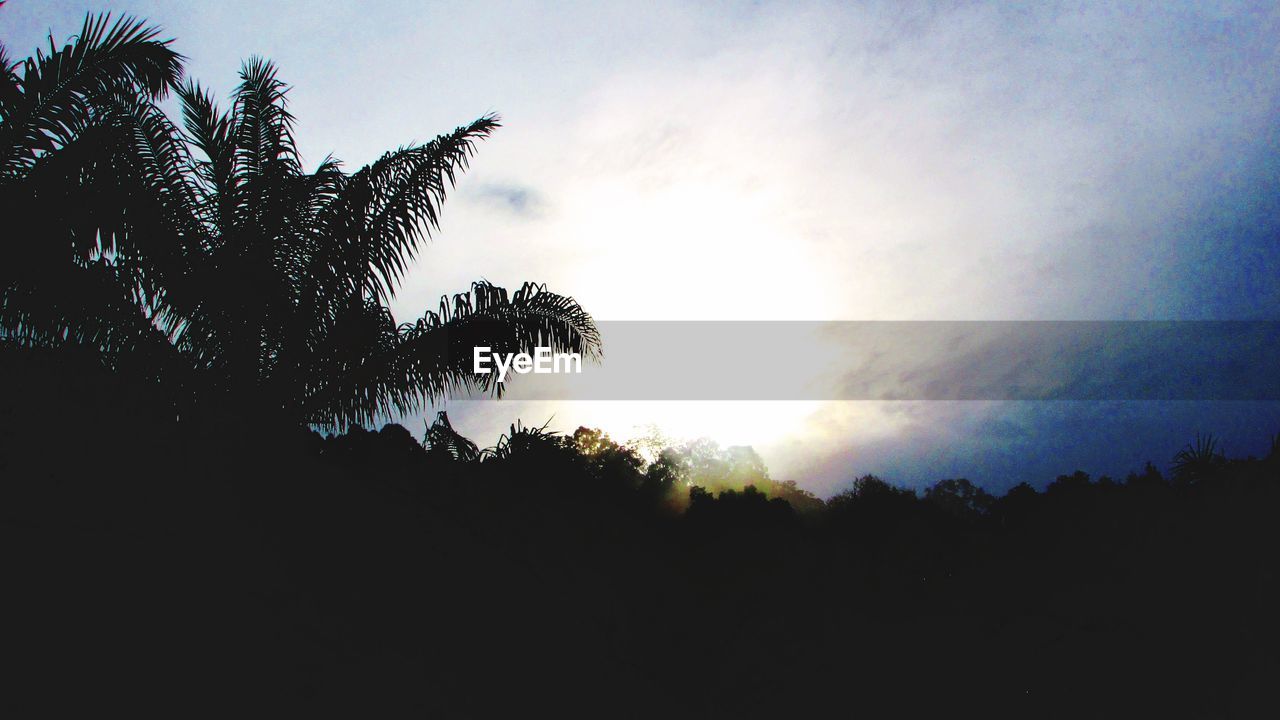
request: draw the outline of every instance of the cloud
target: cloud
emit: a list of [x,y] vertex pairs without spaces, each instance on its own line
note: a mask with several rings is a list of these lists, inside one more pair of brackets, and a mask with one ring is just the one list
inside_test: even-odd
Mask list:
[[530,220],[542,217],[545,210],[545,201],[537,191],[531,187],[513,184],[500,184],[490,183],[482,186],[472,192],[472,196],[482,203],[505,212],[522,220]]

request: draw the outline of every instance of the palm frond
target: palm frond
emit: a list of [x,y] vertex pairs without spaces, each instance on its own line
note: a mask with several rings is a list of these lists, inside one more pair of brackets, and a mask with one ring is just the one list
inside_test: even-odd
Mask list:
[[70,266],[52,281],[39,286],[13,285],[0,297],[0,328],[7,339],[19,344],[37,347],[80,346],[94,351],[109,365],[116,365],[123,361],[144,364],[157,358],[173,356],[168,339],[142,311],[119,271],[105,260],[99,260],[82,267]]
[[367,276],[362,289],[372,291],[384,300],[391,298],[407,265],[415,255],[419,244],[439,228],[439,211],[448,190],[455,185],[458,173],[466,169],[478,140],[488,137],[500,124],[497,115],[487,115],[427,144],[403,148],[387,154],[351,177],[331,216],[338,236],[345,238],[346,264],[354,271]]
[[193,80],[181,85],[176,91],[181,103],[182,117],[188,141],[204,155],[204,159],[197,162],[197,177],[203,183],[206,196],[216,200],[208,210],[213,214],[207,219],[211,224],[221,217],[229,217],[234,193],[234,174],[236,150],[232,131],[233,121],[231,113],[221,111],[212,96]]
[[211,241],[207,226],[201,220],[203,201],[192,182],[194,162],[178,130],[161,110],[152,103],[124,97],[119,102],[118,122],[125,142],[116,162],[118,182],[129,184],[126,190],[132,200],[126,204],[127,235],[116,238],[115,249],[118,255],[131,261],[137,270],[136,283],[147,291],[153,305],[151,315],[171,331],[184,317],[183,310],[169,304],[166,294],[171,290],[173,299],[181,299],[188,306],[197,300],[182,284],[209,251]]
[[[154,259],[177,263],[179,258],[194,260],[207,248],[209,242],[207,229],[200,223],[199,209],[201,200],[190,180],[193,175],[194,162],[179,131],[159,108],[150,102],[140,102],[135,98],[125,96],[118,100],[116,118],[127,145],[120,153],[120,167],[130,170],[140,196],[155,205],[159,212],[164,227],[155,230],[167,234],[164,243],[152,241],[146,253]],[[143,238],[130,238],[133,243],[143,242]]]
[[541,427],[526,426],[519,420],[512,424],[508,432],[500,437],[495,445],[482,451],[479,458],[481,462],[493,460],[504,460],[533,450],[560,447],[563,439],[559,432],[547,430],[552,420],[548,419]]
[[446,457],[452,460],[463,462],[474,462],[480,459],[481,453],[477,445],[473,442],[453,429],[446,412],[440,411],[437,415],[435,420],[427,429],[424,444],[429,454]]
[[6,277],[49,287],[65,282],[58,278],[76,267],[85,267],[99,259],[109,259],[113,272],[122,284],[121,293],[137,297],[144,314],[161,322],[174,315],[164,302],[165,287],[184,274],[187,267],[198,261],[205,233],[196,218],[199,205],[186,178],[191,168],[186,148],[167,119],[155,105],[125,92],[101,102],[104,118],[58,151],[41,156],[20,183],[16,183],[8,194],[21,204],[19,212],[59,219],[44,226],[24,242],[16,243]]
[[268,173],[287,174],[301,172],[293,134],[294,117],[286,109],[287,85],[278,79],[275,65],[261,57],[253,57],[244,64],[240,72],[241,83],[235,91],[233,115],[234,121],[233,134],[235,142],[235,171],[242,182]]
[[50,35],[48,56],[42,50],[24,62],[0,129],[0,173],[15,174],[30,166],[40,154],[67,144],[92,121],[96,100],[110,95],[122,86],[128,87],[152,99],[158,99],[181,78],[183,58],[169,47],[171,40],[157,41],[159,30],[127,17],[110,25],[110,15],[89,15],[74,40],[59,50]]
[[4,46],[0,43],[0,124],[7,123],[15,110],[21,98],[19,86],[20,79],[13,70],[18,66],[9,57]]
[[556,353],[577,353],[591,360],[600,358],[599,333],[590,316],[573,299],[550,292],[542,285],[527,283],[513,294],[486,282],[476,282],[470,291],[441,299],[440,312],[429,312],[413,325],[391,326],[390,315],[374,298],[367,299],[364,313],[336,323],[327,341],[330,352],[318,347],[314,351],[325,358],[307,374],[312,383],[306,404],[310,422],[336,426],[373,421],[382,414],[415,412],[426,404],[459,392],[481,391],[502,395],[494,374],[474,374],[474,348],[483,346],[495,353],[532,353],[536,347],[548,347]]

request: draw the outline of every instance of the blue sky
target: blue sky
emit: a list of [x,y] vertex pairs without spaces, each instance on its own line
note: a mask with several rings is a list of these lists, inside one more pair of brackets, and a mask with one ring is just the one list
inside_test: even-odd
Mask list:
[[[301,149],[312,164],[332,153],[355,168],[394,146],[425,139],[494,110],[507,126],[488,142],[445,208],[443,228],[401,291],[395,310],[404,321],[481,277],[509,286],[536,279],[577,298],[600,320],[772,320],[1275,319],[1280,312],[1280,10],[1274,3],[1036,4],[754,3],[54,2],[11,0],[0,12],[0,37],[13,56],[26,56],[51,31],[60,42],[77,29],[87,10],[145,16],[176,38],[192,76],[226,94],[241,60],[256,53],[275,60],[289,83]],[[1012,403],[569,404],[450,402],[455,424],[485,444],[517,417],[571,430],[579,424],[600,425],[624,439],[644,425],[756,445],[777,476],[826,492],[867,471],[912,484],[960,474],[1000,489],[1014,478],[1041,482],[1076,468],[1118,474],[1148,459],[1163,463],[1198,430],[1224,435],[1229,452],[1259,452],[1280,423],[1274,404]]]

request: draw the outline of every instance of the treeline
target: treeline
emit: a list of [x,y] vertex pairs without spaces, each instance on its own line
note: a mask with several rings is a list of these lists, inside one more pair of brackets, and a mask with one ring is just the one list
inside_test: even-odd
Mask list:
[[1198,436],[1173,456],[1168,479],[1151,461],[1119,481],[1105,475],[1095,479],[1081,470],[1053,479],[1042,493],[1024,480],[999,498],[965,478],[941,480],[917,492],[870,474],[855,478],[847,488],[825,501],[790,481],[773,481],[763,460],[750,446],[723,447],[707,438],[667,445],[660,436],[620,444],[602,430],[583,427],[568,435],[515,422],[493,447],[483,449],[454,430],[446,413],[440,412],[420,443],[400,424],[388,424],[376,433],[357,427],[339,436],[310,433],[312,451],[334,463],[397,462],[405,465],[389,476],[401,478],[400,488],[412,494],[431,493],[432,478],[469,475],[487,463],[527,464],[544,474],[548,470],[567,483],[572,478],[588,483],[591,492],[611,493],[660,514],[690,513],[699,518],[769,507],[771,513],[811,526],[847,523],[873,529],[910,522],[915,515],[930,523],[991,524],[1005,529],[1026,522],[1029,516],[1069,513],[1110,504],[1123,505],[1137,497],[1144,503],[1174,503],[1271,483],[1280,467],[1280,435],[1273,436],[1267,456],[1228,459],[1214,436]]
[[[459,518],[539,572],[555,567],[551,588],[589,596],[602,604],[561,619],[552,644],[585,632],[595,650],[628,668],[607,695],[647,692],[641,715],[672,714],[668,701],[697,716],[750,716],[857,708],[916,716],[966,708],[1009,717],[1248,716],[1249,710],[1268,706],[1278,627],[1273,610],[1280,597],[1275,514],[1280,498],[1280,452],[1262,458],[1227,459],[1212,438],[1197,439],[1175,457],[1169,478],[1150,464],[1120,480],[1078,472],[1060,476],[1039,492],[1026,482],[997,498],[965,479],[942,480],[919,493],[867,475],[825,502],[770,477],[754,453],[701,442],[663,449],[652,462],[594,429],[563,436],[517,426],[491,450],[458,453],[440,418],[423,447],[400,426],[311,441],[320,458],[340,464],[359,482],[392,483],[431,509]],[[365,459],[393,457],[405,464],[369,472]],[[578,624],[593,617],[594,630]]]
[[1151,466],[1118,482],[1077,473],[1056,478],[1042,493],[1024,484],[997,498],[965,480],[943,480],[919,494],[867,476],[826,502],[770,478],[754,453],[699,444],[634,449],[589,429],[563,435],[517,425],[492,448],[480,449],[438,418],[422,440],[398,425],[325,437],[271,417],[210,410],[177,419],[161,394],[89,364],[74,370],[53,355],[5,356],[0,434],[0,521],[10,549],[4,599],[11,622],[4,653],[17,660],[4,706],[15,717],[57,716],[88,707],[129,706],[141,714],[218,715],[252,707],[264,714],[495,717],[549,708],[566,717],[802,717],[833,713],[914,716],[976,712],[995,717],[1245,717],[1272,704],[1280,641],[1278,457],[1227,459],[1207,437],[1179,454],[1168,479]]

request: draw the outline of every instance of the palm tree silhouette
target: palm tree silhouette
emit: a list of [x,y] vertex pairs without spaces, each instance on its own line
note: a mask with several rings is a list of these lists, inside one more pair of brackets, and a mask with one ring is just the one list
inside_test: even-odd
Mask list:
[[[297,152],[286,87],[269,61],[254,58],[244,64],[229,110],[221,111],[211,94],[192,81],[179,85],[180,68],[155,79],[138,70],[116,70],[105,102],[90,92],[71,98],[67,115],[88,118],[67,140],[38,138],[49,122],[35,123],[26,145],[37,147],[31,167],[5,177],[6,185],[20,185],[72,239],[72,253],[55,246],[45,266],[74,265],[97,272],[97,294],[85,300],[64,283],[6,283],[0,331],[21,343],[90,345],[112,364],[144,361],[157,373],[237,405],[285,413],[298,422],[341,427],[393,412],[408,412],[460,390],[502,391],[492,377],[471,373],[472,348],[483,344],[500,353],[531,352],[536,345],[598,358],[601,343],[593,321],[576,301],[529,282],[514,293],[482,281],[442,302],[413,323],[397,324],[388,306],[410,261],[438,225],[440,206],[474,152],[475,144],[501,126],[490,114],[425,144],[402,147],[350,175],[331,156],[307,173]],[[126,40],[155,49],[154,32],[130,21],[104,36],[81,33],[86,55]],[[167,84],[177,88],[184,129],[178,129],[155,104]],[[39,324],[17,311],[28,287],[40,290],[26,305],[53,309]],[[35,106],[23,82],[11,82],[4,92]],[[40,55],[26,64],[28,75],[53,61]],[[6,139],[20,130],[5,113],[2,130]],[[32,168],[58,163],[66,169],[41,175]],[[81,211],[66,211],[68,199],[76,200]],[[103,18],[86,21],[86,28],[105,25]]]

